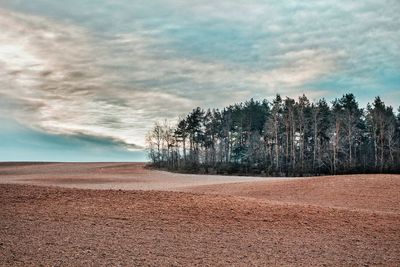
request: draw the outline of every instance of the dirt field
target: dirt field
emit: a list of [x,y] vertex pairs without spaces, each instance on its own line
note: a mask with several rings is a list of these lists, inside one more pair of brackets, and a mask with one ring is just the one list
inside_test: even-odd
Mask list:
[[70,188],[93,189],[111,189],[134,190],[157,190],[180,191],[188,187],[237,182],[263,180],[263,178],[231,176],[221,176],[211,175],[207,176],[197,175],[186,175],[146,169],[144,163],[54,163],[16,164],[0,163],[0,183],[6,183],[31,184],[35,185],[58,186]]
[[[147,170],[140,164],[103,163],[83,164],[3,164],[0,168],[0,266],[186,266],[191,265],[208,266],[372,266],[400,266],[400,175],[361,175],[296,179],[281,179],[184,175]],[[112,188],[125,190],[107,190]]]

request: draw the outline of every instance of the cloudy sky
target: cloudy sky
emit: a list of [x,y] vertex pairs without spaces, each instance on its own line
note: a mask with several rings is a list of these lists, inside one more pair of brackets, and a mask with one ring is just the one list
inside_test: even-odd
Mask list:
[[294,98],[305,93],[312,99],[324,97],[329,100],[348,92],[353,92],[363,106],[379,94],[387,104],[398,107],[400,101],[400,0],[367,0],[359,1],[337,0],[314,1],[252,0],[150,0],[71,0],[65,1],[43,0],[0,0],[0,161],[9,160],[105,161],[144,160],[143,146],[145,134],[155,121],[165,118],[172,120],[196,107],[220,107],[251,98],[270,98],[277,93]]

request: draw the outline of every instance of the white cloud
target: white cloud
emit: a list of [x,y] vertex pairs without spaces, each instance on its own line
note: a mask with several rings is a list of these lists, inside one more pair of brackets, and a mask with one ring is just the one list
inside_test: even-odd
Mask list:
[[[104,54],[101,47],[96,52],[97,46],[91,44],[90,35],[82,29],[62,24],[35,16],[1,11],[0,22],[0,74],[1,84],[0,93],[4,101],[14,103],[3,107],[21,122],[32,127],[38,128],[51,133],[71,135],[81,134],[105,137],[123,142],[130,146],[143,145],[143,137],[146,131],[152,125],[147,121],[161,118],[165,116],[176,116],[179,111],[186,110],[192,107],[192,102],[185,98],[166,93],[145,92],[131,88],[113,87],[113,80],[118,78],[101,67]],[[124,38],[123,43],[136,41]],[[174,106],[175,110],[169,110],[167,105]],[[142,41],[138,37],[137,44]]]
[[[180,0],[165,0],[160,2],[163,8],[136,17],[131,15],[133,3],[129,1],[112,1],[105,11],[100,4],[95,10],[107,20],[107,16],[113,20],[105,32],[96,31],[97,24],[104,21],[96,16],[92,26],[90,12],[83,23],[71,17],[58,20],[0,9],[0,93],[2,98],[0,107],[28,125],[50,132],[62,134],[82,134],[106,137],[132,145],[142,145],[145,133],[154,121],[167,117],[172,119],[187,112],[197,105],[205,107],[220,107],[252,97],[259,98],[272,96],[277,93],[293,97],[305,93],[312,98],[333,95],[331,90],[317,88],[303,89],[310,84],[334,75],[338,83],[355,87],[379,85],[372,73],[379,67],[384,71],[398,71],[400,37],[398,33],[400,5],[394,0],[386,1],[386,6],[379,1],[370,0],[360,3],[345,1],[304,2],[294,1],[272,1],[268,4],[264,1],[218,1],[202,0],[191,2]],[[111,12],[114,6],[120,6],[118,15]],[[214,26],[219,30],[215,33],[206,30]],[[217,39],[213,34],[228,34]]]
[[[80,134],[100,136],[122,141],[130,145],[143,145],[143,138],[153,121],[166,117],[172,119],[192,109],[196,105],[211,106],[221,106],[250,97],[258,92],[245,86],[254,84],[257,91],[262,88],[266,95],[272,95],[275,87],[291,88],[317,78],[333,68],[334,58],[327,59],[321,52],[311,50],[285,54],[282,58],[286,64],[277,69],[252,71],[240,66],[187,58],[173,57],[167,53],[163,56],[159,53],[153,54],[150,47],[163,41],[133,34],[118,34],[110,40],[97,40],[82,28],[61,24],[40,17],[1,11],[0,29],[2,30],[0,52],[2,86],[0,92],[6,98],[18,104],[12,111],[15,117],[26,124],[50,132],[60,134]],[[155,82],[159,84],[148,88],[137,87],[138,81]],[[207,85],[213,88],[222,88],[221,92],[205,93]],[[119,66],[126,70],[118,70]]]

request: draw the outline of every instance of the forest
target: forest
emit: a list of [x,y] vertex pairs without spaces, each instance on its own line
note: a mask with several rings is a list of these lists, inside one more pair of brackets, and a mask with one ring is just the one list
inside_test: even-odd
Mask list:
[[197,107],[174,125],[166,121],[162,123],[157,122],[146,137],[147,151],[152,166],[172,171],[198,173],[273,176],[303,176],[333,174],[368,173],[400,173],[400,106],[396,113],[378,97],[364,108],[360,108],[354,94],[346,94],[329,103],[324,98],[312,103],[304,94],[296,100],[288,97],[284,99],[278,94],[272,101],[265,100],[259,101],[251,99],[243,103],[238,103],[222,109],[204,110]]

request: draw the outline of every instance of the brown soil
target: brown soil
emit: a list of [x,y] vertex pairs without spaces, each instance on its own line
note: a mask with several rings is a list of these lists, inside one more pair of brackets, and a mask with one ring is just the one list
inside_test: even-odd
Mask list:
[[363,209],[373,211],[380,211],[400,213],[400,175],[345,175],[341,176],[327,176],[315,177],[293,180],[276,180],[258,181],[238,183],[223,184],[208,186],[199,186],[187,188],[188,191],[206,193],[223,194],[246,197],[290,203],[353,209]]
[[181,191],[186,187],[248,181],[264,180],[263,178],[257,177],[224,176],[210,175],[190,175],[151,170],[144,168],[145,163],[52,163],[30,164],[26,163],[20,165],[12,163],[9,164],[3,163],[0,166],[0,183],[27,184],[53,186],[59,186],[71,188],[92,189],[112,189],[135,190],[176,190]]
[[[267,265],[284,266],[365,266],[369,265],[400,266],[400,175],[364,175],[310,178],[291,180],[276,180],[239,182],[226,177],[210,181],[210,177],[177,175],[143,169],[143,165],[133,164],[61,164],[10,166],[0,165],[0,224],[0,266],[186,266],[190,265],[229,266],[263,266]],[[147,182],[158,188],[164,183],[173,183],[163,191],[111,190],[96,190],[61,188],[53,185],[71,187],[99,186],[99,179],[104,181],[100,185],[114,188],[121,178],[122,184],[132,189]],[[26,185],[20,183],[49,185],[53,187]]]

